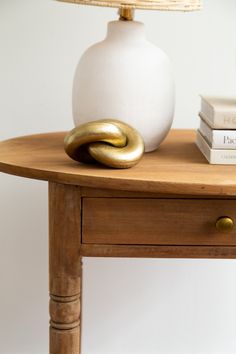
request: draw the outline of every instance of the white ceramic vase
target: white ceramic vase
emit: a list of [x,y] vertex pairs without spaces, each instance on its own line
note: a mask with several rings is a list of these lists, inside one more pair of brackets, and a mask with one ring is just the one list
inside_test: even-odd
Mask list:
[[144,139],[146,151],[151,151],[156,149],[166,136],[172,124],[174,111],[174,84],[171,64],[165,53],[160,49],[146,40],[144,24],[134,21],[115,21],[109,23],[107,37],[102,41],[89,48],[83,55],[77,67],[74,79],[73,92],[73,111],[74,121],[76,126],[86,122],[101,119],[118,119],[131,125],[137,129]]

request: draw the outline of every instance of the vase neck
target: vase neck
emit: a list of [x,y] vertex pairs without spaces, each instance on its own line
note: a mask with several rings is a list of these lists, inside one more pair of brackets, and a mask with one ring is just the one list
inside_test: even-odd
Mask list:
[[144,40],[146,39],[145,32],[145,27],[143,23],[135,21],[113,21],[108,23],[107,40],[118,41],[123,41],[127,42],[132,41],[139,41]]

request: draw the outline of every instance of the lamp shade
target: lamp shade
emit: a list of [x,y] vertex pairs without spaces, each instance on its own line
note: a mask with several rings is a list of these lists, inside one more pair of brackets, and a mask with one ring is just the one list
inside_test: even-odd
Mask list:
[[184,11],[192,11],[201,9],[201,0],[143,0],[57,0],[59,1],[77,4],[91,5],[109,7],[123,8],[155,10]]

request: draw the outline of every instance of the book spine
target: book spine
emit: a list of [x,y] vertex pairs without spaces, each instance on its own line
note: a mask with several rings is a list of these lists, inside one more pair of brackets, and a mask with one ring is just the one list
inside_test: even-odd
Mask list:
[[213,164],[218,164],[229,165],[236,164],[236,151],[234,150],[214,150],[211,152],[210,163]]
[[214,164],[231,165],[236,164],[236,149],[234,150],[213,149],[210,148],[210,147],[204,138],[198,130],[197,134],[196,141],[197,146],[209,162],[210,164]]
[[209,127],[203,120],[201,120],[199,129],[201,133],[205,138],[208,142],[212,148],[219,149],[236,149],[236,130],[214,130]]
[[199,115],[209,124],[211,128],[216,129],[236,129],[236,111],[235,106],[232,108],[228,107],[224,111],[223,107],[218,108],[211,105],[207,100],[207,98],[201,97],[201,110]]
[[212,148],[225,149],[236,149],[236,131],[230,130],[232,131],[222,130],[223,131],[216,130],[218,131],[213,131]]
[[234,112],[219,112],[215,111],[214,114],[213,118],[214,124],[215,127],[219,127],[220,129],[224,128],[229,129],[236,129],[236,113]]

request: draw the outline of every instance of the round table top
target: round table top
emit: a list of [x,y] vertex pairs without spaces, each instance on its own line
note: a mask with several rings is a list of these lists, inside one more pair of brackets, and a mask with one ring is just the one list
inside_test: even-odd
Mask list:
[[105,189],[156,193],[189,195],[236,196],[236,166],[228,165],[210,165],[200,152],[195,144],[195,132],[191,130],[171,130],[167,138],[155,152],[146,153],[138,165],[129,169],[117,170],[97,165],[87,165],[78,163],[70,159],[64,151],[63,142],[66,132],[40,134],[20,137],[0,142],[0,171],[19,176],[62,183]]

